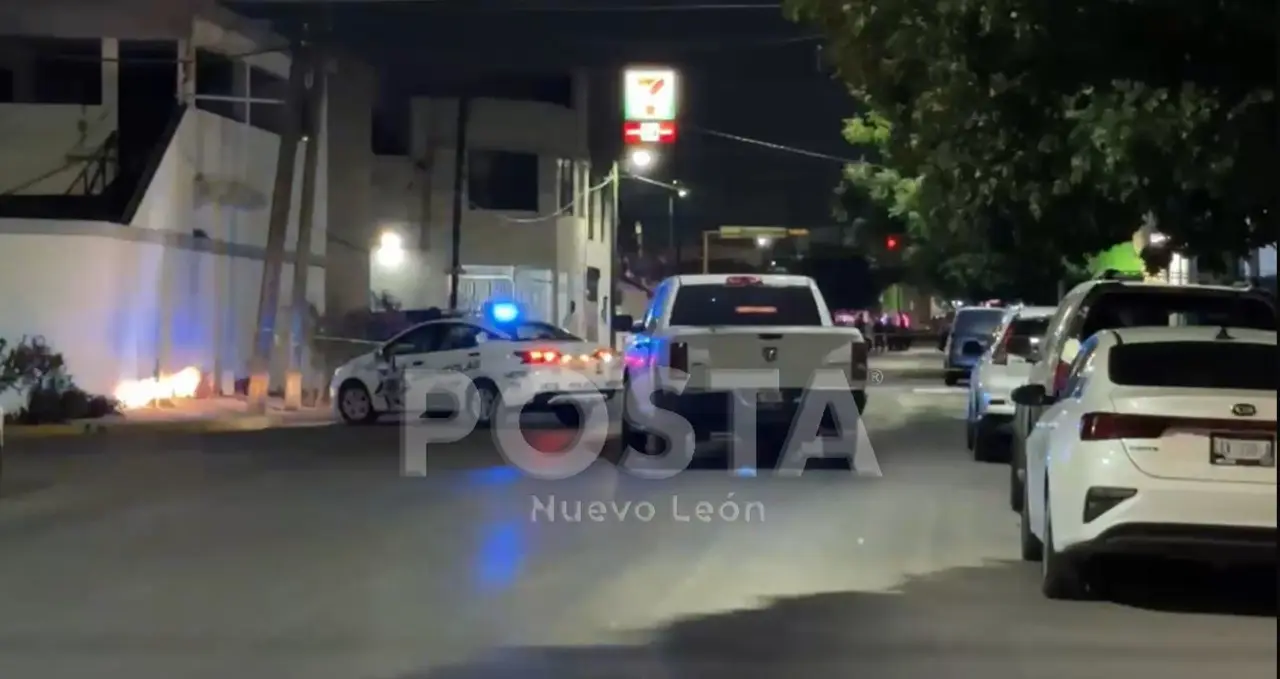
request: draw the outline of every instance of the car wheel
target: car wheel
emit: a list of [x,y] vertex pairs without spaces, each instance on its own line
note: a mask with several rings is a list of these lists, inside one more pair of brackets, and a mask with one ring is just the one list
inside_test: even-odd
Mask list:
[[1079,558],[1058,552],[1055,548],[1053,538],[1052,517],[1046,492],[1044,507],[1044,543],[1041,564],[1042,581],[1041,586],[1042,593],[1048,598],[1058,600],[1085,600],[1090,598],[1090,590],[1083,574],[1082,564]]
[[971,398],[967,407],[966,418],[965,433],[966,445],[966,449],[972,451],[975,445],[974,404]]
[[960,379],[958,374],[949,372],[944,376],[944,384],[947,386],[953,386],[957,385]]
[[500,420],[504,408],[500,391],[495,384],[487,380],[478,380],[474,383],[468,399],[468,407],[470,411],[476,418],[477,426],[492,426]]
[[365,385],[357,380],[349,380],[340,387],[338,395],[338,413],[346,424],[372,424],[378,417],[379,413],[374,409],[371,396]]
[[981,462],[991,462],[1008,461],[1007,448],[1002,450],[1002,441],[997,425],[987,418],[980,418],[973,427],[973,442],[972,447],[974,460]]
[[1031,522],[1028,505],[1024,496],[1022,503],[1022,507],[1019,513],[1020,517],[1020,551],[1022,560],[1032,562],[1040,562],[1043,557],[1043,544],[1031,529]]

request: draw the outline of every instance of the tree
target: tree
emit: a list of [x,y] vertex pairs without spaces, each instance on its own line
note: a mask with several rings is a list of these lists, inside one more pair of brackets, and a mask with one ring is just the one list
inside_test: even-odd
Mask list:
[[1275,95],[1276,9],[1269,3],[1208,0],[1096,0],[1090,3],[1049,3],[1026,0],[787,0],[785,8],[791,18],[816,25],[827,38],[826,54],[867,112],[850,126],[850,138],[870,144],[875,163],[854,167],[850,179],[907,224],[910,244],[970,257],[967,268],[982,268],[1011,254],[1037,266],[1056,257],[1081,266],[1088,255],[1128,238],[1147,215],[1178,245],[1219,262],[1276,239],[1278,174]]

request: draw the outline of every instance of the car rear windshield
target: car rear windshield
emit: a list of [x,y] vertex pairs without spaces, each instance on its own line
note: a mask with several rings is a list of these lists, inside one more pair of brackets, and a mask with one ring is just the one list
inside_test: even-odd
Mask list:
[[1038,337],[1042,336],[1047,332],[1049,320],[1048,318],[1017,318],[1011,325],[1012,335],[1016,337]]
[[670,316],[670,325],[677,326],[821,326],[822,318],[813,293],[808,286],[740,285],[695,284],[679,286]]
[[537,322],[528,322],[506,329],[514,341],[522,341],[555,340],[568,341],[581,341],[581,339],[563,329],[549,324]]
[[1273,305],[1255,294],[1219,292],[1163,290],[1159,291],[1117,290],[1104,294],[1096,300],[1088,314],[1079,337],[1088,337],[1103,329],[1148,326],[1223,326],[1269,330],[1277,329],[1276,311]]
[[1277,377],[1278,351],[1276,345],[1219,340],[1127,344],[1112,347],[1109,358],[1109,377],[1116,385],[1153,387],[1258,390],[1275,391],[1280,384]]
[[995,308],[985,309],[962,310],[957,313],[952,333],[970,336],[991,334],[996,330],[1004,316],[1004,310]]

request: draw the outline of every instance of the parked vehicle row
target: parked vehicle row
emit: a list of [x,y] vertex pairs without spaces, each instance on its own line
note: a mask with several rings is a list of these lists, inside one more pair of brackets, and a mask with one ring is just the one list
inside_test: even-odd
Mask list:
[[1020,515],[1021,558],[1042,563],[1042,591],[1050,598],[1086,598],[1097,592],[1093,564],[1099,555],[1121,553],[1225,562],[1253,559],[1274,560],[1277,534],[1276,469],[1277,318],[1274,298],[1258,291],[1232,287],[1149,283],[1107,275],[1073,288],[1055,309],[1026,307],[1007,310],[971,370],[967,442],[977,461],[1009,461],[1009,506]]

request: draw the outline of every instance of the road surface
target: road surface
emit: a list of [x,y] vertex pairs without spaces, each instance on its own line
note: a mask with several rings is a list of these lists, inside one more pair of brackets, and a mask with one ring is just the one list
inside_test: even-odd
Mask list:
[[[1045,601],[1037,591],[1037,566],[1017,562],[1016,517],[1005,506],[1007,468],[970,462],[962,446],[963,392],[890,370],[872,397],[867,423],[883,477],[858,479],[844,471],[810,472],[797,479],[736,476],[724,471],[696,471],[658,482],[632,478],[603,463],[570,480],[537,483],[509,469],[484,435],[434,450],[426,478],[400,476],[399,427],[324,427],[216,436],[81,440],[25,445],[15,452],[0,509],[0,677],[7,679],[577,679],[730,679],[812,677],[1036,679],[1134,677],[1251,679],[1276,676],[1276,580],[1272,571],[1213,574],[1159,564],[1118,564],[1111,601],[1072,604]],[[572,522],[536,509],[557,502],[603,502],[604,519]],[[698,519],[698,502],[727,507],[726,500],[752,515]]]

